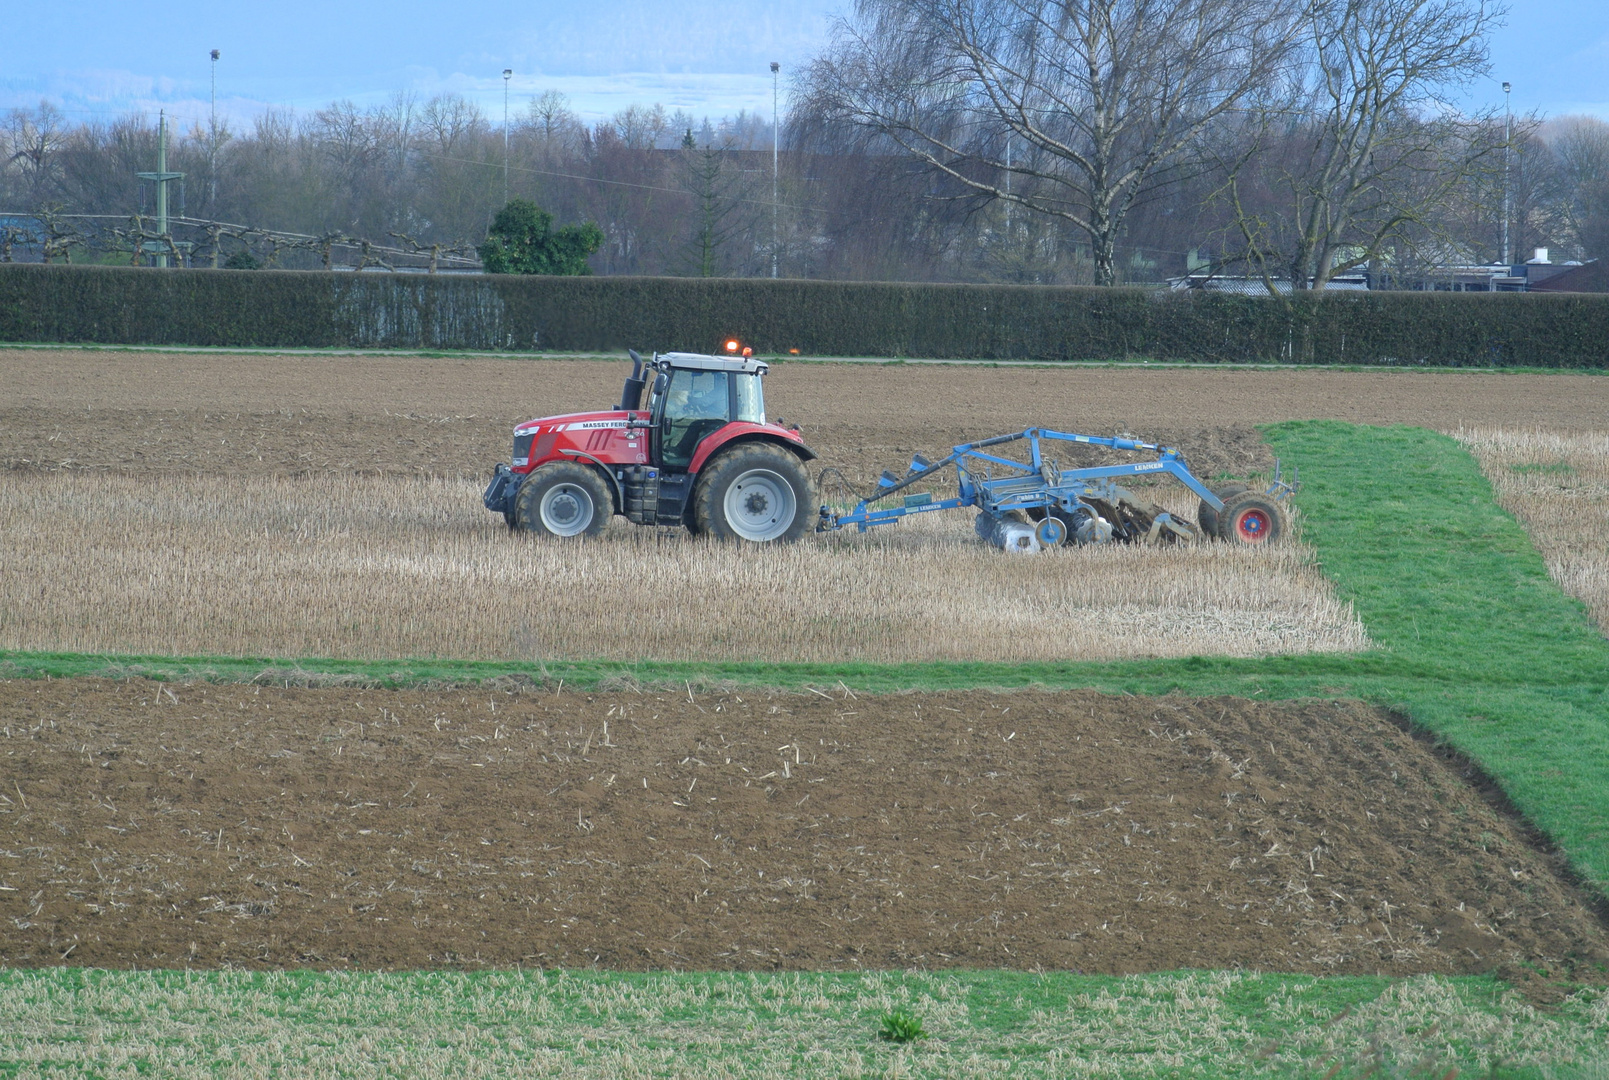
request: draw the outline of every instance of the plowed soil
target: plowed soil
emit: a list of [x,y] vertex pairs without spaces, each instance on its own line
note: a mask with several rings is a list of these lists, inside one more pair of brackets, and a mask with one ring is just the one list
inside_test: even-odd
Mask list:
[[1589,964],[1609,959],[1609,934],[1562,872],[1459,768],[1357,703],[1115,698],[1087,692],[868,695],[718,691],[579,693],[527,687],[469,693],[70,681],[0,683],[0,732],[6,791],[0,794],[0,962],[13,965],[422,967],[533,964],[621,968],[802,969],[983,966],[1116,972],[1244,966],[1294,972],[1475,972],[1529,965],[1590,978]]
[[[508,456],[511,426],[530,417],[606,407],[618,400],[626,363],[551,360],[133,353],[0,349],[0,467],[277,473],[346,472],[482,476]],[[1463,425],[1586,430],[1600,429],[1609,403],[1609,379],[1594,376],[1412,372],[1255,371],[1205,368],[1038,368],[784,363],[774,368],[767,383],[768,413],[800,424],[811,446],[858,485],[888,467],[900,472],[915,450],[931,455],[959,442],[1039,424],[1092,434],[1127,433],[1182,448],[1195,471],[1209,477],[1267,467],[1270,462],[1251,425],[1288,419],[1335,418],[1364,423],[1406,423],[1447,430]]]

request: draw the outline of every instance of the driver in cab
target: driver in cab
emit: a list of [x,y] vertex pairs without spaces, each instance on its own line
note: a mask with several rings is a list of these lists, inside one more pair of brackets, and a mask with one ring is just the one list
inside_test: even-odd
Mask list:
[[681,436],[674,440],[673,458],[682,463],[690,461],[699,441],[725,423],[728,413],[727,391],[725,372],[680,372],[674,382],[667,401],[667,417],[671,422],[672,431]]

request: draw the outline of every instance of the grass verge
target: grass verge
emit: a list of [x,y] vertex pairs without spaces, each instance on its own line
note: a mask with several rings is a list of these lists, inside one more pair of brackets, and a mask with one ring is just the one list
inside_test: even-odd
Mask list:
[[[630,974],[595,972],[384,973],[111,971],[54,969],[0,971],[0,1077],[62,1072],[84,1075],[518,1076],[991,1076],[1054,1077],[1405,1076],[1602,1077],[1609,1063],[1609,994],[1589,988],[1543,1013],[1493,979],[1425,977],[1399,981],[1360,977],[1313,978],[1237,972],[1181,972],[1119,978],[1056,973]],[[900,1046],[876,1038],[883,1019],[896,1011],[918,1020],[929,1036]]]

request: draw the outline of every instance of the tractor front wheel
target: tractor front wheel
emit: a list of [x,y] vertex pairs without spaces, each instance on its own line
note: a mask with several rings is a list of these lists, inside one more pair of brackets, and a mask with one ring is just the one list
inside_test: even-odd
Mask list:
[[515,509],[515,524],[517,528],[553,537],[595,536],[602,532],[613,511],[612,497],[603,479],[594,468],[571,462],[557,462],[542,466],[529,476],[519,489]]
[[1246,546],[1260,546],[1274,543],[1281,538],[1285,530],[1284,513],[1275,501],[1257,493],[1248,491],[1228,498],[1217,522],[1219,540]]
[[815,501],[814,489],[804,463],[794,453],[773,444],[750,442],[721,453],[702,470],[693,494],[693,531],[725,540],[792,543],[803,537],[812,520]]

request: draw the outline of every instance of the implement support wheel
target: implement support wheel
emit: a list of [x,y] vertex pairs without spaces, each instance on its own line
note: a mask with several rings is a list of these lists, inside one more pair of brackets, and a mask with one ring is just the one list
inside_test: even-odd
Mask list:
[[1282,537],[1285,530],[1284,513],[1274,500],[1254,492],[1244,492],[1228,499],[1223,511],[1218,515],[1218,538],[1226,542],[1246,546],[1259,546],[1274,543]]
[[[1218,536],[1218,511],[1203,500],[1199,506],[1198,521],[1203,537],[1214,538]],[[1246,484],[1235,482],[1212,489],[1214,495],[1226,503],[1234,496],[1250,490]]]

